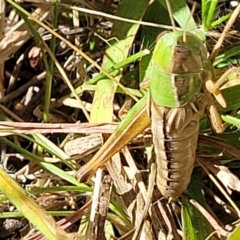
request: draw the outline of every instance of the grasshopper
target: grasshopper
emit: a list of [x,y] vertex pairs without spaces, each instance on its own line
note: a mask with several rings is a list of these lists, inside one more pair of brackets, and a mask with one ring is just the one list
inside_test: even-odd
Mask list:
[[[151,66],[145,76],[150,79],[149,88],[149,103],[148,110],[151,120],[151,125],[153,137],[154,153],[156,157],[157,173],[156,183],[159,190],[164,198],[173,199],[177,199],[187,187],[190,180],[195,160],[195,155],[197,143],[200,116],[206,108],[209,112],[213,107],[211,97],[207,90],[212,90],[207,86],[215,86],[211,80],[207,54],[207,49],[198,37],[191,33],[180,31],[166,32],[158,37],[151,61]],[[224,107],[225,103],[217,89],[218,98]],[[221,132],[221,126],[213,127],[216,132]],[[221,122],[219,116],[215,114],[214,118]],[[209,106],[204,102],[210,100]]]
[[[141,87],[149,86],[148,107],[148,114],[151,119],[151,126],[153,138],[153,161],[150,176],[156,178],[156,185],[162,196],[170,201],[175,200],[185,191],[191,179],[191,175],[193,170],[195,159],[198,136],[200,116],[207,109],[212,127],[215,132],[219,132],[223,131],[223,127],[221,123],[220,117],[213,104],[213,100],[210,93],[215,93],[218,101],[224,108],[226,105],[225,101],[218,89],[218,84],[215,85],[211,79],[211,73],[206,48],[199,38],[192,33],[179,31],[161,33],[157,39],[146,77]],[[138,224],[132,240],[138,239],[143,222],[143,220]],[[142,214],[142,220],[146,217],[149,206],[150,196]],[[148,187],[148,193],[152,192],[153,186],[153,181],[149,181],[152,185]],[[156,166],[157,169],[152,170]]]

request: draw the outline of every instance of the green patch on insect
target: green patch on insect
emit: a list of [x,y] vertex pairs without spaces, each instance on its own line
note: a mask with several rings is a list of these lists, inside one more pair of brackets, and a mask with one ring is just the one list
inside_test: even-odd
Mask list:
[[148,71],[145,77],[151,79],[150,88],[150,94],[154,102],[159,105],[167,107],[179,107],[184,105],[191,101],[194,96],[200,92],[202,85],[203,69],[206,69],[207,63],[207,52],[205,47],[201,41],[195,35],[188,32],[184,34],[183,32],[179,31],[165,33],[159,36],[153,54]]

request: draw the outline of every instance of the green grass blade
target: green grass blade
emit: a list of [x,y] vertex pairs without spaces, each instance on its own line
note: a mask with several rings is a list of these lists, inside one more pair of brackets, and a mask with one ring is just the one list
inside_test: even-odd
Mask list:
[[194,228],[192,221],[192,216],[191,212],[193,207],[188,201],[185,197],[184,199],[183,197],[182,206],[181,212],[183,229],[184,239],[187,240],[196,240],[197,238],[196,234],[196,230]]
[[[113,76],[117,76],[119,73],[119,72],[121,69],[122,68],[130,64],[135,62],[140,59],[149,54],[149,50],[145,49],[145,50],[139,52],[135,54],[130,56],[124,60],[119,63],[118,63],[111,67],[107,70],[109,74],[113,73],[113,71],[115,75]],[[102,72],[95,77],[86,82],[86,85],[95,84],[100,80],[106,77]],[[119,70],[119,71],[115,71],[118,70]]]
[[212,22],[216,9],[218,1],[219,0],[213,0],[209,1],[210,3],[210,5],[207,10],[207,13],[206,26],[203,27],[206,27],[208,30],[210,26],[211,26]]
[[[196,30],[197,28],[197,26],[192,16],[186,1],[184,0],[169,0],[173,13],[174,18],[176,21],[180,26],[182,28],[189,31]],[[158,0],[166,9],[166,5],[165,1],[167,0]]]
[[229,115],[224,115],[226,116],[222,115],[221,116],[221,117],[224,121],[237,127],[240,127],[240,119],[239,119],[235,117],[233,117]]
[[209,31],[213,28],[217,27],[218,26],[230,18],[231,14],[227,14],[223,16],[217,18],[217,20],[214,20],[214,18],[217,12],[217,6],[219,1],[217,0],[202,0],[201,6],[202,6],[202,25],[205,32]]
[[111,198],[111,202],[109,207],[111,210],[113,212],[118,216],[122,218],[123,220],[129,224],[131,223],[131,222],[128,215],[127,215],[125,210],[124,212],[124,209],[116,200],[112,199]]
[[239,96],[240,89],[240,85],[236,85],[236,86],[230,88],[224,89],[221,91],[226,101],[227,105],[227,107],[226,108],[222,108],[217,105],[217,109],[222,113],[229,111],[231,111],[235,109],[238,109],[240,105],[240,94]]
[[32,194],[36,195],[44,193],[59,192],[65,191],[74,192],[81,192],[86,195],[86,193],[88,194],[92,193],[92,188],[84,184],[81,185],[83,186],[61,186],[47,187],[41,188],[43,187],[35,187],[27,192],[30,194]]
[[227,14],[223,16],[214,21],[212,21],[211,26],[211,28],[217,27],[218,26],[229,19],[231,16],[231,14]]
[[[46,76],[45,93],[44,97],[43,114],[43,118],[44,122],[48,122],[49,118],[49,114],[51,99],[52,88],[52,84],[53,74],[47,74]],[[59,9],[58,4],[57,4],[54,5],[53,15],[53,19],[52,24],[54,29],[57,29],[58,25],[58,21]],[[51,51],[54,55],[55,52],[56,46],[56,36],[52,35],[50,43],[50,47]],[[50,73],[53,73],[54,64],[55,64],[53,59],[51,57],[49,60],[49,67]],[[57,0],[55,0],[56,3],[59,1]]]
[[85,177],[89,177],[89,173],[91,176],[99,167],[104,165],[113,155],[121,149],[127,144],[136,136],[147,128],[150,124],[150,120],[146,110],[147,96],[145,96],[130,110],[126,116],[121,122],[118,127],[114,132],[108,139],[97,153],[93,157],[93,158],[82,167],[78,173],[77,178],[80,179],[85,179]]
[[204,29],[205,31],[206,29],[207,24],[206,24],[208,12],[207,13],[208,7],[208,0],[202,0],[201,3],[201,8],[202,12],[201,10],[202,25]]
[[39,165],[55,175],[77,186],[81,186],[81,183],[80,183],[72,176],[67,173],[63,170],[50,163],[43,161],[43,159],[28,151],[20,147],[7,139],[3,137],[0,137],[0,141],[6,144],[19,152]]
[[57,146],[51,141],[41,134],[33,134],[32,137],[36,142],[37,144],[41,144],[42,147],[47,150],[54,155],[60,158],[61,159],[68,159],[69,157],[62,149]]
[[223,62],[225,62],[230,58],[234,56],[235,56],[239,55],[240,47],[239,45],[236,46],[231,48],[218,55],[214,60],[213,66],[217,66],[219,64]]
[[[207,238],[211,233],[211,226],[207,220],[205,218],[193,205],[189,203],[187,199],[186,198],[183,202],[182,218],[183,226],[184,230],[183,231],[186,238],[185,239],[193,240],[192,239],[198,240],[202,240]],[[190,197],[194,199],[204,207],[206,207],[207,206],[203,192],[201,179],[200,178],[196,170],[195,170],[192,175],[191,181],[187,189],[187,193],[191,196]]]
[[235,229],[229,236],[227,239],[228,240],[239,240],[240,232],[240,225],[238,225]]
[[[116,64],[126,59],[128,55],[138,29],[140,25],[136,24],[131,24],[123,22],[115,21],[113,27],[111,35],[115,39],[109,42],[110,46],[106,51],[106,53],[103,59],[102,69],[109,69]],[[98,82],[94,97],[90,120],[92,122],[104,122],[112,120],[113,108],[113,98],[117,88],[115,83],[108,79],[104,79],[103,81]],[[117,11],[117,15],[124,16],[125,18],[129,18],[137,20],[141,20],[143,17],[149,3],[149,0],[139,0],[137,4],[133,1],[123,0],[119,6]],[[120,78],[120,72],[116,78],[119,82]]]
[[[48,151],[48,152],[62,160],[69,159],[69,156],[60,148],[51,141],[48,138],[41,134],[33,134],[29,136],[23,134],[19,134],[22,137],[26,138],[31,141],[39,145]],[[3,121],[7,121],[11,122],[12,120],[5,116],[0,114],[0,120]],[[17,134],[18,133],[13,132],[13,134]]]
[[53,218],[49,215],[30,198],[18,184],[1,169],[0,170],[0,189],[18,209],[32,224],[38,228],[47,239],[52,240],[64,239],[68,239],[67,233],[56,224]]

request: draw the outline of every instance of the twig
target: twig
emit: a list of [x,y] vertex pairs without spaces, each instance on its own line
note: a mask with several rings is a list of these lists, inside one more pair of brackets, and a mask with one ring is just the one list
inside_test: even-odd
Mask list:
[[215,45],[210,57],[211,60],[215,60],[214,59],[217,55],[220,50],[221,47],[224,40],[226,36],[233,24],[236,20],[238,17],[240,13],[240,4],[238,4],[238,5],[235,9],[230,18],[225,26],[225,27],[221,35],[216,44],[217,45]]

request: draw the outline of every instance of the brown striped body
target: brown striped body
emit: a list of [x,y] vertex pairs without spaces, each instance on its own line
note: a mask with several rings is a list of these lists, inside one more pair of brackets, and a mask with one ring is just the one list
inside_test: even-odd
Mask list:
[[199,113],[192,107],[194,103],[190,103],[182,107],[176,108],[169,108],[157,106],[152,100],[150,106],[150,114],[152,121],[151,125],[153,137],[154,151],[156,156],[157,170],[157,177],[156,182],[159,190],[164,198],[176,200],[187,187],[190,181],[195,159],[196,148],[199,128]]

